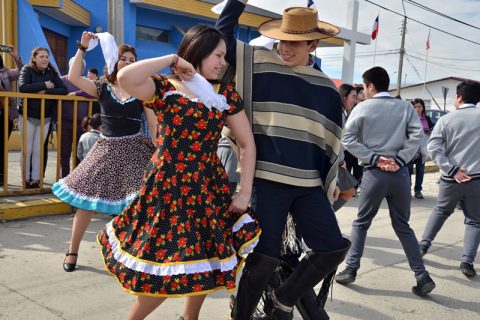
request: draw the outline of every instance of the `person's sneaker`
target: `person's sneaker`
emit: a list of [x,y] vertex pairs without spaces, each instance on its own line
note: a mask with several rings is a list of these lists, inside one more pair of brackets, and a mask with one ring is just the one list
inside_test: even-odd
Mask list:
[[420,199],[424,199],[424,197],[421,191],[417,191],[418,192],[415,192],[414,196],[416,197],[414,198]]
[[344,284],[348,284],[354,282],[356,278],[357,272],[357,270],[353,268],[349,267],[346,267],[346,268],[335,276],[335,280],[337,283]]
[[421,297],[425,296],[431,292],[435,287],[436,285],[427,272],[420,280],[417,280],[417,286],[412,287],[412,292],[417,295]]
[[476,274],[476,272],[474,268],[473,264],[470,264],[466,262],[462,262],[460,265],[460,269],[463,274],[467,277],[474,277]]
[[419,249],[422,256],[424,256],[428,251],[430,247],[430,245],[424,241],[421,241],[419,244]]

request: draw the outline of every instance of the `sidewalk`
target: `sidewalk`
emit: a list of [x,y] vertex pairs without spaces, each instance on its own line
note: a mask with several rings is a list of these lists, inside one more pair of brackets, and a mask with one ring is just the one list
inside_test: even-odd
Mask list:
[[[125,319],[134,297],[122,291],[115,279],[105,272],[95,238],[97,232],[112,218],[98,214],[90,225],[80,250],[79,267],[73,274],[62,271],[62,261],[69,242],[73,215],[66,215],[43,217],[0,223],[0,319],[43,320],[65,319],[72,320]],[[364,258],[355,283],[345,287],[335,283],[333,290],[333,301],[328,300],[326,308],[332,319],[346,320],[351,319],[387,320],[392,319],[446,319],[465,320],[478,319],[480,312],[480,275],[470,280],[460,273],[458,268],[463,242],[463,217],[458,211],[449,219],[425,259],[428,270],[438,286],[427,298],[420,298],[411,293],[411,288],[416,282],[408,266],[402,249],[390,225],[385,202],[369,231]],[[439,173],[426,173],[424,187],[425,200],[412,199],[411,225],[419,237],[422,233],[438,191],[437,179]],[[207,298],[200,316],[201,320],[225,320],[229,312],[228,299],[229,294],[225,291],[218,291]],[[147,319],[178,320],[185,299],[170,299]],[[356,214],[357,199],[355,198],[337,214],[344,235],[349,235],[351,223]]]

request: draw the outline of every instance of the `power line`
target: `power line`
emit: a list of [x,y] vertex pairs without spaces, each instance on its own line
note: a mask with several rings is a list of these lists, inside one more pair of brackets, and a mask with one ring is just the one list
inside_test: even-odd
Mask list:
[[[457,70],[470,71],[480,71],[480,69],[472,69],[471,67],[467,67],[455,65],[447,64],[442,63],[429,60],[428,63],[429,64],[435,65],[443,67]],[[426,61],[426,59],[407,53],[410,57],[417,59],[417,60]]]
[[479,30],[480,30],[480,27],[478,27],[457,19],[453,17],[440,12],[421,4],[412,0],[404,0],[405,2],[429,12],[437,15],[442,17],[456,22],[473,28]]
[[[435,30],[449,35],[458,39],[459,39],[475,44],[480,45],[480,42],[478,42],[462,37],[446,31],[433,26],[427,24],[415,19],[411,18],[407,16],[407,19],[428,27]],[[385,10],[393,13],[403,17],[404,15],[393,10],[387,8],[369,0],[364,0],[364,1],[381,8]]]
[[[476,59],[470,58],[472,59],[460,58],[450,58],[446,57],[434,56],[429,55],[429,59],[435,59],[444,60],[461,61],[480,61],[480,59]],[[423,56],[425,56],[427,55],[416,51],[411,50],[415,53],[415,54]]]

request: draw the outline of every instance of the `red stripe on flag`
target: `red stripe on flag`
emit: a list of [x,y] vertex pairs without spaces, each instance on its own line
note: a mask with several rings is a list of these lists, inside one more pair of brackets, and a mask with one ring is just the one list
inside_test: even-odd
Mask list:
[[374,23],[372,30],[371,37],[372,40],[375,40],[378,34],[379,30],[379,16],[377,16]]

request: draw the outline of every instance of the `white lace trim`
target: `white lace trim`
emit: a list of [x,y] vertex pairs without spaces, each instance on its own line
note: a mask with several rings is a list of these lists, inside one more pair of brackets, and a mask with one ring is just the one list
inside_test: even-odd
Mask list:
[[176,94],[186,98],[191,101],[194,102],[198,102],[198,98],[191,98],[187,96],[187,95],[180,91],[176,90],[171,90],[173,91],[169,91],[165,92],[162,98],[162,100],[166,99],[169,96],[174,95]]
[[210,110],[214,108],[222,112],[231,108],[227,103],[226,97],[221,94],[219,94],[214,90],[212,86],[204,77],[197,73],[196,73],[191,80],[185,81],[181,83],[197,97],[192,99],[180,91],[176,90],[169,91],[163,94],[163,99],[169,96],[174,94],[178,94],[188,99],[193,102],[201,102],[206,107]]
[[121,250],[119,243],[115,235],[115,234],[110,221],[107,225],[106,229],[109,238],[109,242],[112,248],[112,252],[116,260],[123,264],[130,269],[137,271],[159,276],[169,276],[183,274],[189,274],[205,272],[209,272],[214,270],[218,270],[225,272],[232,270],[237,265],[238,261],[235,254],[226,260],[211,260],[188,263],[169,265],[156,265],[134,259],[134,258]]
[[240,217],[240,218],[234,225],[232,229],[233,234],[234,233],[238,231],[244,225],[255,221],[254,220],[249,214],[245,214]]

